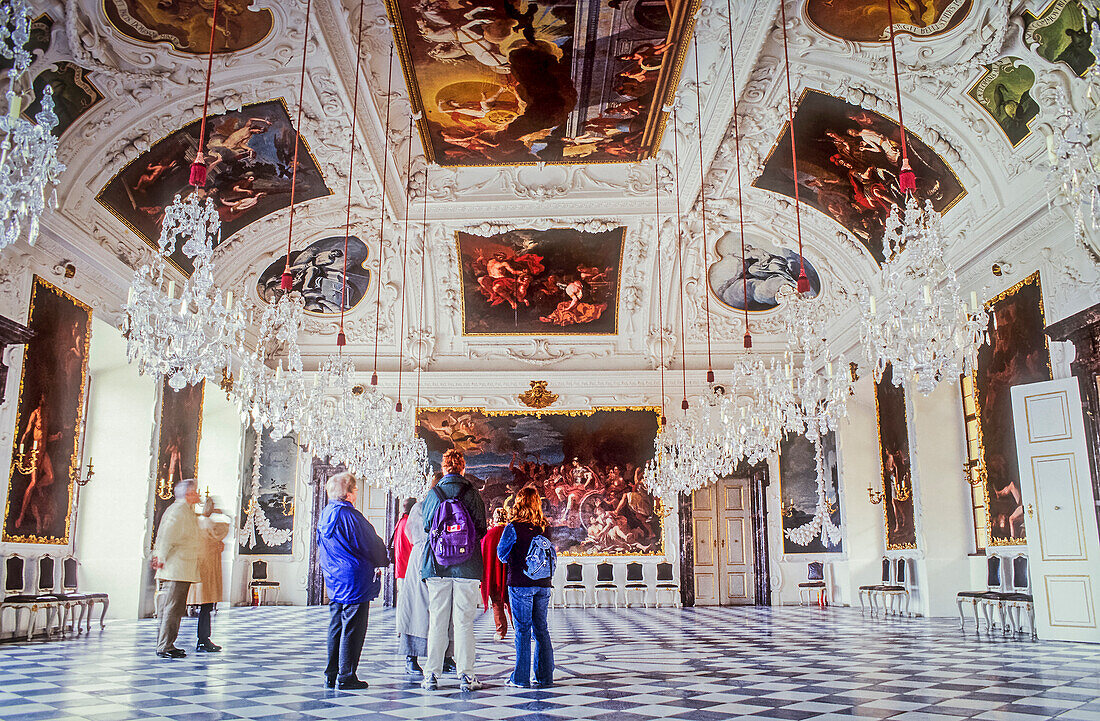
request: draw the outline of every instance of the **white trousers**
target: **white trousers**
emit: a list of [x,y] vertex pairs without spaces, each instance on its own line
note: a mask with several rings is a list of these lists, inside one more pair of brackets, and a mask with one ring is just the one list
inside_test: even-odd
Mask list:
[[425,675],[442,676],[444,658],[449,644],[450,631],[453,625],[454,657],[459,675],[474,675],[475,650],[474,624],[480,600],[480,581],[476,579],[446,578],[428,578],[429,613],[428,650],[427,665],[423,668]]

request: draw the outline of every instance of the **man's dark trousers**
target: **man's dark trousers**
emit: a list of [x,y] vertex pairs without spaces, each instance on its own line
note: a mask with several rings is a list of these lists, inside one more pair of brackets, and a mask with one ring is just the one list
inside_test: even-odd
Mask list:
[[338,684],[357,678],[356,673],[363,646],[368,623],[369,603],[352,604],[330,603],[330,622],[328,638],[328,663],[325,674],[328,679],[335,679]]

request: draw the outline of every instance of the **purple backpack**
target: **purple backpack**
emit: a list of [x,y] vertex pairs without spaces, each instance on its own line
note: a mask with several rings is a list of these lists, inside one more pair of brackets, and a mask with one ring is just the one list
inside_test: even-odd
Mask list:
[[470,486],[465,486],[455,498],[445,498],[438,488],[432,489],[440,503],[433,515],[429,540],[430,546],[437,564],[444,567],[452,567],[463,563],[471,558],[480,548],[479,542],[473,520],[467,508],[460,500]]

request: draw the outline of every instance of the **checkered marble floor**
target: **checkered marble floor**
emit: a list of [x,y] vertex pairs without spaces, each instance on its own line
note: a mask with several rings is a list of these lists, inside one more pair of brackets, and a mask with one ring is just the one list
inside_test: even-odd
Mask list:
[[[84,719],[89,721],[255,719],[328,719],[494,721],[499,719],[643,721],[660,717],[704,721],[723,719],[853,719],[1027,721],[1056,718],[1072,721],[1100,721],[1100,646],[963,636],[950,620],[871,620],[844,608],[556,609],[550,612],[557,662],[557,685],[544,691],[504,687],[513,654],[509,643],[493,643],[489,616],[478,618],[478,672],[487,687],[476,693],[461,693],[456,678],[446,676],[438,692],[425,692],[403,673],[403,660],[395,652],[393,611],[373,611],[360,676],[372,685],[367,692],[325,690],[321,683],[327,608],[262,607],[221,610],[215,620],[215,639],[226,647],[220,655],[194,655],[179,661],[160,660],[152,653],[155,621],[120,621],[73,640],[0,645],[0,720]],[[193,639],[194,620],[185,620],[181,634],[181,638]]]

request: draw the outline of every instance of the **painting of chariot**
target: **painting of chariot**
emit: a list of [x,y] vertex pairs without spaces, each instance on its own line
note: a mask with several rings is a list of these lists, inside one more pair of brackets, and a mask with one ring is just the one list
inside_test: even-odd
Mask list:
[[386,0],[404,73],[428,159],[443,166],[486,166],[547,163],[633,162],[651,157],[658,147],[667,114],[662,110],[675,92],[699,0],[409,0]]

